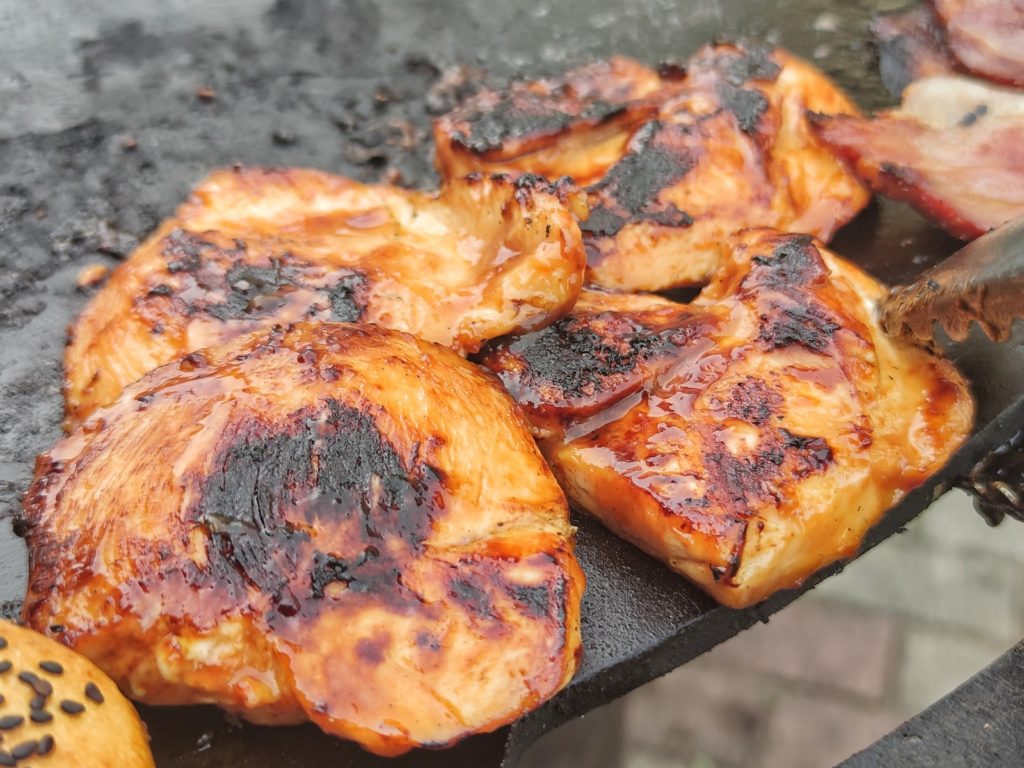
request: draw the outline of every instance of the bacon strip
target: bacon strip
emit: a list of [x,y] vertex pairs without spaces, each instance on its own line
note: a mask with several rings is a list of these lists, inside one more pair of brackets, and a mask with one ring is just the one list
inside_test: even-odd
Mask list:
[[898,98],[910,83],[924,77],[956,72],[959,68],[958,64],[949,48],[944,31],[932,7],[924,5],[907,11],[875,17],[870,28],[877,45],[881,78],[886,89]]
[[1024,86],[1024,0],[933,0],[936,11],[946,30],[950,48],[958,60],[973,73],[1000,83]]
[[812,123],[819,136],[844,157],[877,192],[908,202],[926,216],[934,219],[953,235],[965,239],[974,238],[1016,216],[1024,215],[1024,95],[961,76],[938,76],[919,80],[906,88],[902,107],[867,119],[844,115],[813,116]]

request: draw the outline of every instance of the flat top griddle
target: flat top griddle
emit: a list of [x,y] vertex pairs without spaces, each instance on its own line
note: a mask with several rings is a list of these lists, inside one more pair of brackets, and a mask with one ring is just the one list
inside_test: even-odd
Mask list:
[[[0,599],[4,615],[16,615],[25,586],[25,550],[10,528],[36,456],[59,436],[61,355],[67,327],[88,297],[76,287],[76,275],[87,263],[117,264],[211,168],[234,163],[311,166],[366,180],[390,178],[412,186],[434,185],[428,121],[488,74],[494,80],[551,73],[592,58],[622,53],[652,64],[682,58],[716,37],[755,36],[787,47],[821,65],[869,109],[888,104],[868,42],[867,23],[882,4],[859,0],[630,0],[547,0],[532,6],[492,0],[262,0],[148,0],[102,6],[62,0],[40,4],[0,0],[0,383]],[[589,579],[583,609],[584,661],[570,687],[538,711],[511,726],[443,751],[417,751],[398,759],[379,759],[308,726],[273,729],[238,724],[210,708],[143,709],[160,766],[509,766],[538,735],[666,672],[791,602],[800,591],[786,592],[744,612],[728,610],[585,516],[577,515],[580,559]],[[907,497],[870,533],[865,549],[890,536],[1024,423],[1024,335],[1019,327],[1012,343],[990,346],[978,332],[948,351],[971,381],[979,406],[977,431],[944,471]],[[902,206],[879,200],[839,235],[833,247],[885,281],[903,283],[955,249],[958,244]]]

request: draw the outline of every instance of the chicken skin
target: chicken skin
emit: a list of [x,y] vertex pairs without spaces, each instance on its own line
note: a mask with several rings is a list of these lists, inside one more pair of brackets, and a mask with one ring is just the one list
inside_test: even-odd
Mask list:
[[570,310],[582,284],[585,259],[579,228],[560,198],[564,190],[530,179],[473,177],[448,184],[435,196],[384,186],[368,186],[317,171],[294,169],[246,169],[216,171],[194,191],[189,200],[121,265],[76,321],[65,357],[67,426],[72,429],[98,407],[114,402],[124,386],[154,368],[199,348],[219,344],[255,329],[304,320],[358,321],[406,331],[463,353],[477,350],[485,340],[508,333],[540,328]]
[[688,306],[654,296],[585,290],[572,314],[542,331],[496,342],[483,357],[528,414],[545,455],[572,501],[730,607],[748,606],[783,588],[796,587],[819,568],[855,553],[866,531],[902,496],[940,468],[971,431],[974,405],[964,380],[950,363],[933,353],[881,333],[873,306],[886,292],[877,281],[825,250],[809,236],[754,230],[736,236],[718,277]]
[[[720,44],[703,48],[682,68],[665,67],[660,74],[622,58],[568,72],[563,79],[513,85],[505,93],[483,92],[434,124],[438,166],[444,178],[452,179],[470,171],[532,172],[554,178],[565,174],[586,187],[590,213],[581,226],[587,250],[588,280],[602,286],[625,290],[657,290],[707,283],[718,265],[720,240],[731,233],[750,226],[770,226],[828,239],[865,206],[870,196],[860,182],[810,130],[805,112],[857,115],[856,107],[841,90],[818,70],[784,51],[747,44]],[[607,72],[603,91],[591,85],[596,70]]]
[[301,323],[241,337],[223,346],[191,353],[144,376],[40,459],[24,505],[31,577],[22,616],[29,625],[94,660],[133,698],[151,704],[215,703],[256,723],[279,724],[311,720],[329,733],[352,739],[374,752],[393,756],[416,746],[443,746],[472,733],[495,729],[538,705],[565,685],[577,666],[583,574],[577,564],[566,499],[537,449],[522,416],[492,375],[439,346],[373,325]]
[[905,89],[900,108],[882,112],[870,119],[842,116],[813,116],[814,130],[879,193],[907,202],[955,236],[968,241],[1024,213],[1024,93],[959,75],[937,76],[917,80]]

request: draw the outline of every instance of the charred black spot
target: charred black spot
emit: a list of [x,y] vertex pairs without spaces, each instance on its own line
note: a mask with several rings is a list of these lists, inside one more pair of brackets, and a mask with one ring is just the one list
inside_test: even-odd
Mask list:
[[727,417],[738,418],[757,426],[762,425],[770,419],[772,415],[780,410],[782,405],[782,398],[780,394],[771,388],[761,379],[750,377],[739,382],[730,390],[729,399],[725,405],[723,414]]
[[501,148],[506,141],[532,136],[551,134],[564,131],[577,121],[599,123],[619,114],[624,110],[624,105],[600,100],[593,100],[577,113],[564,111],[562,97],[534,93],[516,88],[493,106],[480,109],[471,109],[463,116],[468,126],[467,131],[454,131],[451,138],[458,144],[476,153],[482,153]]
[[215,246],[194,234],[180,229],[176,229],[163,239],[161,254],[167,263],[167,270],[171,273],[184,272],[194,272],[200,268],[202,249]]
[[380,664],[385,658],[386,652],[391,642],[391,636],[386,632],[381,631],[368,638],[361,638],[356,644],[356,654],[362,660],[373,665]]
[[810,235],[787,235],[782,243],[776,247],[770,256],[755,255],[751,260],[754,267],[748,277],[744,279],[743,287],[800,288],[826,276],[828,271]]
[[428,632],[420,631],[417,635],[415,640],[417,647],[428,649],[432,651],[438,651],[441,647],[441,643],[438,637]]
[[564,397],[577,397],[593,393],[606,380],[631,371],[639,364],[664,350],[667,344],[654,332],[629,318],[612,313],[603,313],[597,316],[567,317],[541,331],[524,336],[512,342],[509,349],[513,356],[530,361],[522,375],[525,386],[555,386]]
[[737,50],[721,55],[718,62],[720,70],[730,84],[740,86],[751,80],[774,81],[781,71],[781,67],[772,59],[772,48],[766,45],[748,42],[737,44]]
[[168,284],[158,284],[148,291],[148,296],[168,296],[172,294],[173,290]]
[[223,302],[207,305],[204,311],[222,321],[252,317],[258,317],[270,314],[280,306],[283,294],[298,284],[298,270],[294,267],[287,265],[283,259],[272,259],[267,267],[250,264],[237,264],[229,269],[225,277],[226,289],[226,297]]
[[509,594],[516,603],[525,609],[528,614],[534,617],[541,618],[547,615],[549,603],[551,595],[547,584],[532,586],[509,584]]
[[971,111],[966,114],[958,121],[958,125],[962,127],[968,127],[974,124],[980,118],[987,114],[989,108],[984,104],[980,104]]
[[474,575],[457,575],[449,583],[449,590],[448,595],[456,603],[471,613],[484,618],[495,618],[492,598],[485,586],[479,583],[480,579]]
[[802,465],[803,474],[821,470],[825,468],[832,462],[833,456],[832,450],[825,439],[820,437],[810,437],[796,435],[782,428],[780,432],[783,438],[785,447],[798,451]]
[[815,352],[821,353],[826,351],[832,343],[833,336],[840,326],[826,309],[817,303],[795,304],[784,305],[776,302],[768,313],[760,316],[759,320],[760,328],[758,339],[767,349],[778,349],[793,345],[800,345]]
[[717,92],[723,106],[733,114],[737,122],[738,127],[745,133],[749,135],[756,133],[761,117],[768,110],[768,100],[760,90],[736,87],[730,83],[723,83],[718,86]]
[[[399,554],[418,552],[431,529],[440,474],[418,458],[408,467],[377,428],[372,417],[343,403],[333,401],[298,413],[284,431],[277,431],[254,420],[214,462],[215,471],[206,477],[191,516],[211,532],[207,551],[216,583],[232,583],[240,577],[239,589],[256,588],[271,596],[276,613],[287,617],[322,599],[328,584],[342,581],[351,593],[372,592],[384,600],[401,601],[408,597],[401,584]],[[389,541],[385,556],[382,540]]]
[[356,322],[360,320],[368,302],[368,282],[364,274],[356,272],[351,272],[338,280],[328,291],[333,319],[342,322]]
[[602,180],[587,190],[592,196],[597,195],[600,203],[594,206],[588,219],[580,224],[581,230],[591,235],[607,237],[615,235],[625,224],[635,221],[651,221],[663,226],[686,227],[693,223],[692,217],[671,203],[661,203],[658,198],[662,191],[678,182],[694,167],[697,158],[673,141],[675,133],[682,130],[679,126],[664,126],[661,122],[651,121],[638,130],[632,140],[627,154],[609,170]]

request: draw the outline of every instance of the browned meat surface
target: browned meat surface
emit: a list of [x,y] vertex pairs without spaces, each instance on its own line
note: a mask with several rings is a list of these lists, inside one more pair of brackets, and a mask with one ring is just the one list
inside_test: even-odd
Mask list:
[[958,60],[973,73],[998,82],[1024,87],[1024,0],[932,0],[935,9],[945,28],[950,47]]
[[577,666],[582,575],[574,556],[566,499],[539,453],[519,411],[490,375],[441,347],[380,327],[327,323],[305,323],[239,338],[226,346],[196,352],[149,373],[40,459],[25,505],[31,578],[22,616],[29,624],[92,659],[135,699],[152,704],[214,703],[261,724],[293,723],[306,719],[381,754],[397,754],[418,745],[442,746],[473,732],[493,730],[535,707],[565,685]]
[[435,196],[384,186],[367,186],[321,172],[296,169],[251,169],[219,170],[201,184],[185,204],[121,265],[76,321],[65,357],[67,422],[71,428],[100,406],[114,402],[124,386],[152,369],[196,349],[221,343],[252,330],[305,319],[366,322],[406,331],[462,352],[475,351],[487,340],[513,331],[541,328],[570,309],[582,284],[585,258],[578,227],[558,196],[564,191],[530,179],[482,178],[452,182]]
[[737,236],[718,276],[691,305],[680,305],[656,296],[585,291],[572,314],[542,331],[500,341],[483,358],[527,412],[545,454],[572,501],[731,607],[751,605],[779,589],[796,586],[821,567],[855,553],[867,529],[893,504],[942,465],[970,432],[974,406],[965,382],[951,364],[935,354],[881,333],[873,306],[886,292],[883,286],[805,236],[756,230]]
[[994,227],[1024,213],[1024,94],[961,76],[936,76],[917,81],[906,89],[902,106],[868,119],[849,116],[816,117],[814,123],[819,136],[838,151],[876,191],[907,202],[959,238],[972,239]]
[[[781,50],[749,45],[720,44],[700,50],[682,69],[666,68],[660,76],[640,65],[618,59],[567,73],[562,80],[512,86],[506,93],[482,93],[434,125],[439,167],[445,179],[473,170],[540,173],[552,178],[567,175],[586,186],[591,212],[582,226],[587,250],[589,279],[604,286],[632,290],[658,290],[707,282],[717,266],[719,241],[730,233],[749,226],[766,225],[828,238],[866,204],[869,196],[855,177],[809,130],[805,111],[855,115],[858,111],[838,87],[810,65]],[[575,85],[601,66],[612,72],[604,94]],[[527,95],[533,119],[522,118]]]
[[892,14],[880,15],[873,20],[871,27],[878,51],[880,72],[884,85],[894,96],[899,97],[907,86],[913,81],[927,76],[953,73],[961,69],[948,46],[945,32],[931,5],[926,4]]

